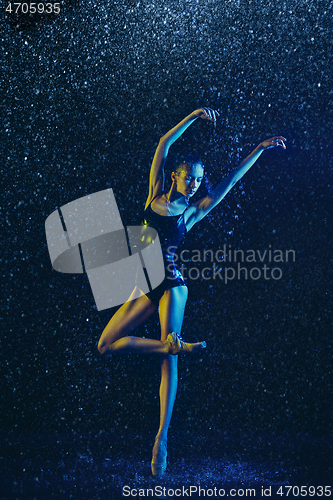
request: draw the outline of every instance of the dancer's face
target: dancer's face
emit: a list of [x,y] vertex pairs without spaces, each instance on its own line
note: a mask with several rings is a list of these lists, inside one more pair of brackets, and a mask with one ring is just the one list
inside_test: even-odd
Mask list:
[[192,166],[184,165],[184,168],[178,174],[174,174],[175,178],[177,191],[179,192],[188,198],[193,196],[199,187],[203,179],[204,174],[204,170],[201,164],[197,163]]

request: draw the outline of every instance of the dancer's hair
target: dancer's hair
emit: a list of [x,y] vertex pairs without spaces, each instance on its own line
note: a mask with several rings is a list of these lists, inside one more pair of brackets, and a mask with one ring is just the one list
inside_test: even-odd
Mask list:
[[201,165],[204,170],[204,166],[202,162],[196,154],[190,153],[188,154],[179,155],[176,163],[176,167],[173,171],[177,174],[179,174],[184,168],[186,166],[192,167],[193,165],[197,164]]

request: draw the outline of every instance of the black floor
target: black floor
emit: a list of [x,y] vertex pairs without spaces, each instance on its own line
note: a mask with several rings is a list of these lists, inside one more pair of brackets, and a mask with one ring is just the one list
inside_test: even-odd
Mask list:
[[[150,458],[153,436],[117,435],[111,432],[95,434],[11,434],[1,436],[1,500],[14,499],[38,500],[61,499],[90,500],[97,499],[106,500],[126,498],[219,498],[227,497],[240,498],[254,497],[259,498],[327,498],[329,490],[324,487],[332,484],[332,457],[333,443],[332,436],[316,436],[305,434],[276,436],[272,435],[238,435],[224,434],[195,437],[188,434],[170,437],[168,446],[169,456],[167,472],[163,478],[152,478],[150,474]],[[319,486],[324,486],[323,494]],[[261,494],[264,488],[266,495]],[[295,486],[292,490],[287,486]]]

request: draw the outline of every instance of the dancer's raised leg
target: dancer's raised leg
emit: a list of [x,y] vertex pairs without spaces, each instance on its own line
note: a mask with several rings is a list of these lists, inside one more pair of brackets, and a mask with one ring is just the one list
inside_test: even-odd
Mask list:
[[[103,354],[109,352],[120,354],[137,353],[149,353],[166,354],[171,349],[166,343],[160,340],[142,338],[127,336],[129,332],[136,328],[156,310],[157,306],[144,295],[132,300],[130,300],[121,306],[113,316],[105,328],[100,338],[98,345],[99,352]],[[135,289],[131,296],[135,295],[136,291]]]
[[158,354],[178,354],[178,352],[193,352],[197,344],[186,344],[187,349],[180,348],[179,340],[174,340],[172,336],[168,342],[164,338],[160,340],[136,337],[132,336],[127,336],[132,330],[136,328],[156,310],[157,306],[147,296],[143,295],[130,301],[130,299],[138,294],[136,288],[132,293],[128,302],[118,309],[105,328],[98,343],[98,349],[101,354],[107,353],[128,354],[134,353],[149,354],[153,353]]

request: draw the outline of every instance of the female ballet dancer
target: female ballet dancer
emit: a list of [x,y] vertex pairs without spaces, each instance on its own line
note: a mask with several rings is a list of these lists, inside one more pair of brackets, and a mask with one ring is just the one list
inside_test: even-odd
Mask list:
[[[279,146],[285,149],[285,138],[278,136],[261,142],[248,157],[211,192],[205,197],[189,205],[189,200],[195,193],[201,184],[204,174],[204,168],[201,162],[189,157],[171,173],[171,187],[166,193],[164,189],[164,164],[170,147],[194,121],[200,118],[215,123],[219,113],[209,108],[202,108],[194,111],[163,136],[160,140],[153,159],[149,180],[149,192],[144,211],[143,230],[146,225],[155,228],[159,235],[165,266],[166,275],[164,280],[157,288],[145,295],[138,296],[135,288],[128,301],[118,309],[105,328],[98,343],[99,353],[153,353],[161,355],[160,411],[160,423],[153,449],[151,467],[152,475],[163,475],[167,465],[167,434],[175,400],[178,380],[177,371],[177,355],[183,352],[195,352],[205,347],[205,342],[191,344],[183,342],[180,336],[188,290],[185,282],[181,274],[174,265],[174,254],[170,249],[175,250],[184,235],[216,206],[252,166],[260,156],[264,150]],[[129,332],[136,328],[154,312],[158,307],[161,331],[161,340],[134,337],[128,336]]]

